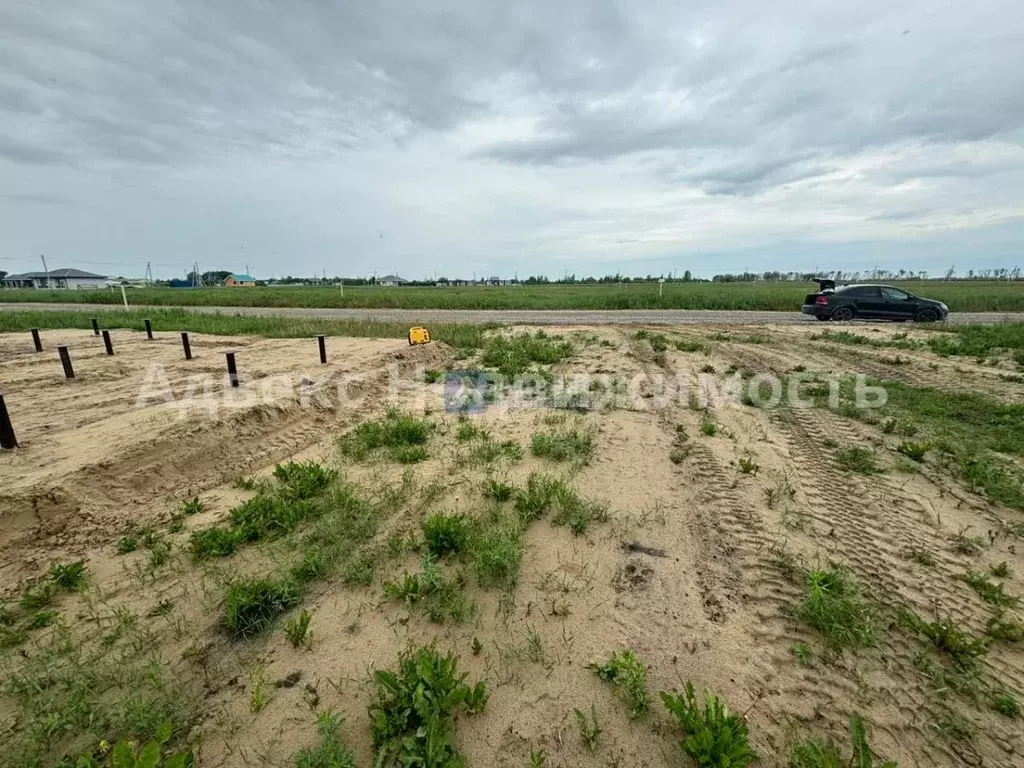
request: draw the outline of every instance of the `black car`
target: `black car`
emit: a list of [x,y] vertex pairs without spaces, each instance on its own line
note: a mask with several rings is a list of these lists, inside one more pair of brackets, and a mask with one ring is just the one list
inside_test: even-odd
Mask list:
[[883,285],[858,284],[835,287],[834,280],[818,280],[820,291],[806,296],[802,308],[803,313],[815,316],[819,321],[831,320],[844,321],[856,318],[893,320],[898,321],[913,320],[919,322],[933,322],[946,319],[949,309],[944,303],[919,297],[901,289]]

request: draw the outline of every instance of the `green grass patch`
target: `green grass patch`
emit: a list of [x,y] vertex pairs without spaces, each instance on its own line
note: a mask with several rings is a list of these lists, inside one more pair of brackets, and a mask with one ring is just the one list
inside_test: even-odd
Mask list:
[[992,708],[997,712],[1011,719],[1018,719],[1021,714],[1021,705],[1019,700],[1013,693],[1005,692],[998,692],[993,695]]
[[563,481],[550,476],[532,472],[527,481],[526,488],[517,493],[515,507],[525,525],[551,512],[553,525],[567,525],[573,533],[578,535],[586,532],[591,522],[605,522],[609,517],[606,505],[595,502],[589,502],[581,498],[576,490]]
[[486,432],[471,421],[466,421],[459,424],[456,434],[457,440],[461,442],[469,441],[478,438],[482,438],[486,437]]
[[495,510],[478,518],[472,525],[468,550],[473,571],[480,585],[486,587],[495,586],[511,590],[518,583],[524,551],[524,542],[526,526],[518,514],[500,510]]
[[655,353],[662,353],[668,350],[670,343],[667,337],[660,333],[644,330],[639,330],[634,335],[634,339],[647,342]]
[[588,665],[600,679],[614,684],[618,693],[625,701],[629,717],[633,719],[645,714],[648,709],[646,685],[646,669],[631,649],[614,651],[610,660],[602,665],[594,664]]
[[662,701],[671,714],[677,719],[685,734],[681,744],[682,748],[693,760],[696,765],[702,768],[743,768],[757,758],[757,754],[749,745],[747,723],[743,717],[729,711],[724,701],[709,690],[705,692],[703,707],[698,703],[693,684],[687,681],[683,693],[661,693]]
[[80,560],[69,563],[53,563],[49,568],[48,574],[52,582],[60,588],[71,591],[78,590],[84,587],[86,582],[85,575],[86,566],[84,560]]
[[500,503],[506,502],[512,498],[515,493],[515,487],[511,484],[497,481],[493,479],[489,479],[484,486],[484,496]]
[[805,576],[803,602],[797,607],[796,616],[820,632],[830,648],[837,651],[873,645],[877,639],[876,619],[872,611],[862,597],[859,589],[845,569],[834,566],[827,569],[810,570]]
[[134,536],[129,535],[119,538],[117,545],[117,554],[122,555],[127,554],[135,551],[138,546],[138,539]]
[[[883,407],[858,410],[853,405],[854,383],[851,377],[840,380],[840,414],[881,424],[884,432],[899,431],[904,434],[923,433],[927,444],[935,455],[935,463],[965,483],[972,491],[1016,509],[1024,509],[1024,472],[1003,454],[1024,456],[1024,405],[1003,403],[976,393],[952,392],[912,386],[892,381],[868,381],[871,386],[884,386],[888,400]],[[806,391],[823,408],[826,404],[826,392],[812,387]]]
[[227,527],[215,526],[194,531],[189,539],[192,555],[198,559],[227,556],[233,554],[238,544],[283,536],[308,519],[318,517],[333,501],[330,491],[338,485],[339,478],[337,472],[312,462],[289,462],[275,466],[276,485],[261,485],[257,495],[230,510]]
[[374,672],[375,697],[369,708],[372,742],[376,766],[448,766],[452,768],[465,764],[454,748],[454,717],[460,710],[472,714],[482,711],[487,701],[486,687],[482,681],[471,687],[465,683],[467,675],[459,672],[455,655],[442,656],[432,647],[406,651],[399,655],[398,671],[378,670]]
[[342,438],[339,442],[341,453],[358,461],[365,459],[373,453],[384,450],[395,460],[404,463],[412,463],[423,460],[427,457],[426,444],[433,429],[432,423],[391,408],[384,418],[359,424],[350,434]]
[[375,570],[375,561],[373,555],[369,552],[361,551],[352,556],[344,565],[341,571],[342,582],[348,585],[369,586],[373,581]]
[[[336,284],[258,286],[240,290],[217,286],[186,290],[163,287],[129,288],[129,300],[137,305],[168,306],[354,307],[358,308],[457,309],[580,309],[599,310],[676,309],[793,311],[815,287],[807,280],[781,281],[777,280],[696,282],[668,281],[661,285],[652,279],[621,280],[619,276],[610,275],[569,284],[537,283],[502,286],[387,286],[346,284],[343,296]],[[1019,281],[995,280],[888,280],[887,283],[921,296],[947,303],[953,312],[1011,312],[1024,310],[1024,288]],[[121,298],[119,292],[104,291],[30,290],[4,290],[5,302],[74,302],[84,305],[119,305]],[[430,329],[435,338],[439,338],[432,323]]]
[[481,364],[485,367],[496,370],[509,380],[533,370],[535,365],[551,365],[560,362],[573,354],[572,344],[558,336],[550,336],[543,331],[537,331],[534,335],[527,332],[509,336],[498,334],[488,337],[485,341],[480,359]]
[[423,554],[420,572],[412,574],[405,572],[401,581],[384,583],[384,593],[387,598],[400,600],[426,614],[432,622],[441,623],[447,620],[458,623],[465,619],[470,609],[471,605],[464,592],[464,580],[461,575],[447,576],[429,553]]
[[236,531],[215,527],[192,532],[190,539],[190,549],[193,556],[197,559],[201,559],[230,556],[234,553],[241,538]]
[[464,551],[467,545],[469,537],[469,525],[464,515],[450,515],[442,513],[435,513],[424,519],[421,526],[428,551],[435,557],[441,557],[450,553],[458,553]]
[[288,578],[256,579],[239,581],[229,586],[225,601],[225,616],[224,625],[229,635],[235,638],[242,639],[261,633],[267,629],[278,616],[298,604],[301,597],[300,585]]
[[564,461],[569,460],[587,462],[593,455],[595,448],[594,436],[592,431],[583,429],[571,428],[573,429],[558,429],[546,432],[534,433],[531,444],[531,452],[534,456],[555,461]]

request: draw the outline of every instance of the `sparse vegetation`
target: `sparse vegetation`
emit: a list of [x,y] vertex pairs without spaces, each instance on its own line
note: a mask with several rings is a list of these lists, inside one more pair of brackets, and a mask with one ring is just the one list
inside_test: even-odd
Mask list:
[[56,592],[56,586],[52,583],[45,582],[29,586],[24,589],[19,600],[20,607],[27,612],[35,612],[49,605],[55,596]]
[[589,461],[594,451],[594,437],[592,431],[573,428],[548,432],[542,432],[534,434],[531,445],[531,451],[534,456],[549,459],[553,461],[562,461],[571,460],[583,462]]
[[427,421],[391,408],[382,419],[360,423],[349,435],[342,438],[339,442],[342,453],[358,461],[362,460],[379,451],[386,451],[392,459],[404,463],[413,463],[427,458],[426,445],[433,426]]
[[287,579],[255,579],[236,582],[229,587],[225,601],[225,629],[233,637],[242,639],[264,632],[278,616],[296,605],[300,598],[300,590],[297,584]]
[[938,564],[934,554],[929,551],[922,548],[912,547],[903,551],[904,557],[923,566],[930,567],[934,567]]
[[756,475],[760,467],[751,457],[741,457],[738,462],[740,471],[744,474],[751,474]]
[[284,627],[284,632],[291,645],[296,648],[309,638],[308,631],[312,616],[308,610],[302,610],[299,615],[286,621]]
[[[155,736],[144,743],[137,745],[134,741],[122,739],[112,746],[101,749],[100,759],[105,760],[109,750],[110,765],[114,768],[189,768],[193,765],[194,757],[191,751],[172,752],[165,749],[173,733],[173,728],[170,722],[166,721],[157,728]],[[90,768],[107,764],[97,762],[95,754],[81,754],[74,763],[75,768]],[[72,765],[62,761],[58,768]]]
[[483,366],[496,370],[509,380],[530,372],[536,365],[551,365],[557,363],[570,356],[573,352],[572,344],[558,336],[551,336],[543,331],[538,331],[534,334],[524,333],[509,336],[498,334],[485,339],[481,360]]
[[549,511],[553,511],[552,521],[553,525],[567,525],[573,533],[579,535],[586,532],[591,522],[605,522],[608,518],[607,506],[596,502],[589,502],[582,499],[575,490],[562,481],[550,476],[533,473],[528,478],[526,489],[519,492],[516,498],[515,507],[524,523],[528,523],[539,518]]
[[867,475],[877,473],[881,471],[877,463],[875,453],[871,450],[862,446],[852,446],[838,452],[836,456],[837,464],[841,469]]
[[85,586],[85,570],[86,568],[84,560],[80,560],[69,563],[52,563],[49,569],[49,576],[55,585],[66,590],[78,590]]
[[802,642],[795,642],[790,645],[791,651],[801,666],[808,666],[812,663],[814,656],[814,652],[810,645]]
[[706,417],[701,420],[700,429],[705,436],[713,437],[717,434],[718,428],[717,424]]
[[769,508],[775,508],[777,505],[794,500],[796,495],[797,490],[790,480],[789,476],[783,476],[777,480],[774,486],[763,488],[762,493]]
[[233,554],[240,539],[238,533],[223,528],[213,527],[206,529],[195,531],[191,534],[190,546],[193,556],[198,559],[203,559],[211,557],[221,557]]
[[428,552],[423,554],[420,573],[411,574],[406,572],[400,582],[386,582],[383,587],[386,598],[403,600],[407,605],[414,606],[426,613],[430,620],[438,623],[448,620],[458,623],[464,619],[469,609],[469,603],[463,591],[464,582],[460,574],[448,577]]
[[965,526],[959,530],[956,534],[950,536],[953,551],[964,555],[975,556],[980,554],[988,545],[988,541],[982,536],[968,536],[966,532],[970,529]]
[[905,441],[900,443],[896,450],[916,462],[922,462],[929,448],[926,443],[918,442]]
[[[872,751],[868,745],[866,727],[861,717],[855,714],[850,719],[851,754],[848,758],[844,757],[839,745],[834,742],[830,735],[825,741],[809,740],[793,745],[790,757],[790,768],[872,768],[875,764]],[[882,761],[879,768],[896,768],[896,761]]]
[[596,748],[598,739],[603,730],[599,724],[594,706],[592,704],[589,719],[585,713],[578,709],[573,709],[582,741],[591,752]]
[[636,718],[646,713],[648,707],[646,695],[646,670],[633,651],[627,649],[613,652],[611,659],[603,665],[594,664],[588,665],[602,680],[613,683],[626,703],[629,717]]
[[423,535],[428,551],[435,557],[441,557],[448,554],[462,552],[466,547],[469,536],[469,526],[465,517],[461,515],[450,515],[442,513],[436,513],[423,520],[422,527]]
[[671,714],[675,716],[682,727],[684,734],[681,748],[702,768],[742,768],[756,759],[757,755],[749,745],[747,723],[743,717],[729,711],[724,702],[710,691],[705,692],[703,707],[698,704],[693,684],[687,681],[683,693],[661,693],[662,701]]
[[987,653],[987,646],[984,641],[970,636],[962,630],[949,619],[943,621],[925,622],[913,613],[904,612],[901,617],[902,623],[911,630],[924,637],[939,651],[946,654],[960,670],[973,669],[977,659]]
[[1024,641],[1024,624],[1000,610],[997,614],[989,619],[986,628],[986,636],[994,640],[1001,640],[1010,643],[1016,643]]
[[498,586],[510,589],[518,582],[524,549],[524,536],[528,523],[517,513],[498,511],[481,517],[471,526],[469,551],[473,570],[479,583],[485,587]]
[[482,711],[487,701],[485,683],[479,682],[471,689],[465,682],[467,674],[458,672],[457,659],[454,655],[441,656],[433,647],[404,651],[399,657],[398,672],[380,670],[374,671],[375,698],[369,709],[372,741],[376,766],[458,766],[463,764],[453,745],[454,716],[460,709],[472,714]]
[[970,586],[988,603],[999,606],[1015,606],[1020,602],[1020,598],[1007,594],[1002,583],[996,584],[991,582],[985,574],[977,572],[969,572],[963,575],[962,579]]
[[128,535],[120,538],[117,544],[117,553],[120,555],[128,554],[135,551],[138,546],[138,541],[137,537]]
[[994,576],[1000,578],[1011,578],[1013,574],[1010,566],[1006,561],[1002,561],[989,567],[990,573]]
[[1005,691],[995,693],[993,697],[992,708],[999,713],[1011,719],[1016,719],[1020,717],[1021,713],[1021,705],[1019,699],[1013,694]]
[[180,514],[187,517],[199,514],[205,511],[205,505],[203,501],[197,497],[185,500],[180,506]]
[[344,723],[343,719],[328,711],[318,713],[316,730],[320,740],[316,747],[300,749],[294,756],[294,768],[356,768],[354,753],[341,742],[340,731]]
[[489,479],[484,487],[484,496],[500,503],[510,500],[515,493],[515,487],[510,484],[497,481],[493,479]]
[[877,637],[876,621],[872,611],[863,599],[857,586],[845,570],[836,565],[826,569],[811,570],[806,574],[804,599],[796,611],[796,616],[820,632],[828,645],[834,650],[857,648],[875,644]]

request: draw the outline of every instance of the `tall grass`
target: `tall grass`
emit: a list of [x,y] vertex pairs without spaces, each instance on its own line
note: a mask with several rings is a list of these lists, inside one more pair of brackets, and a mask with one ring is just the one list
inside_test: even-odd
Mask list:
[[[160,288],[129,289],[129,300],[135,304],[167,306],[226,306],[482,309],[728,309],[792,311],[800,306],[805,295],[816,289],[811,282],[764,282],[760,283],[716,283],[664,284],[660,297],[658,283],[639,283],[624,285],[555,285],[491,287],[346,287],[343,297],[337,287],[282,287],[178,289]],[[894,284],[925,297],[946,302],[952,311],[1024,311],[1024,281],[956,282],[905,281]],[[64,291],[0,290],[0,302],[70,302],[92,304],[119,304],[120,291]]]
[[[125,328],[140,331],[145,330],[144,319],[151,319],[155,333],[177,333],[182,331],[215,335],[254,335],[275,338],[311,338],[317,335],[370,338],[407,338],[409,323],[380,322],[321,317],[278,317],[242,316],[214,313],[202,313],[181,309],[135,309],[129,312],[84,309],[80,311],[14,311],[0,312],[0,332],[27,331],[31,328],[50,329],[66,328],[91,329],[91,318],[96,318],[102,328]],[[496,327],[492,324],[431,324],[429,326],[433,339],[461,348],[478,348],[484,345],[484,331]],[[0,299],[6,299],[7,294],[0,291]]]

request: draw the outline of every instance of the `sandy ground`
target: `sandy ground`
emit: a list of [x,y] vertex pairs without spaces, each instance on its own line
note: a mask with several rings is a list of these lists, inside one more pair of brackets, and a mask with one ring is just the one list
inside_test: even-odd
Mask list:
[[[403,341],[330,339],[328,366],[318,365],[315,341],[193,336],[194,361],[184,362],[177,337],[147,341],[143,335],[118,330],[112,359],[90,332],[44,333],[46,352],[35,355],[26,334],[0,335],[0,383],[23,448],[0,455],[0,588],[10,595],[54,560],[84,556],[109,605],[121,602],[143,613],[160,598],[172,602],[177,630],[162,634],[161,654],[180,674],[204,677],[204,717],[190,735],[203,766],[290,765],[292,752],[315,742],[313,708],[345,715],[344,739],[357,752],[357,765],[370,765],[368,669],[394,666],[397,654],[411,643],[431,643],[456,652],[471,681],[487,679],[491,695],[485,712],[456,722],[456,745],[471,766],[527,766],[531,748],[544,748],[552,766],[665,766],[686,764],[673,726],[656,700],[647,718],[631,722],[609,687],[585,667],[621,648],[633,648],[648,667],[648,691],[679,689],[685,679],[712,688],[749,719],[751,739],[766,765],[784,764],[793,739],[830,734],[845,740],[847,718],[856,711],[866,717],[874,750],[906,766],[1019,765],[1024,739],[1018,723],[957,700],[952,707],[978,727],[973,740],[944,738],[950,704],[912,664],[921,644],[900,631],[886,632],[877,648],[802,666],[791,651],[793,642],[821,646],[814,633],[791,616],[802,589],[779,573],[779,552],[799,554],[811,563],[843,562],[877,600],[910,607],[924,617],[948,616],[980,635],[990,611],[958,575],[1006,560],[1017,574],[1005,582],[1008,593],[1024,593],[1024,559],[1011,538],[998,539],[977,558],[953,552],[947,538],[961,529],[979,535],[1024,516],[981,500],[936,471],[897,472],[894,436],[823,410],[723,407],[713,412],[717,435],[701,435],[701,414],[680,403],[641,397],[631,408],[574,413],[492,407],[476,418],[497,438],[527,445],[536,431],[571,424],[595,430],[598,448],[591,463],[571,469],[535,458],[484,468],[465,462],[454,436],[456,418],[442,410],[442,384],[416,386],[414,369],[451,366],[452,351],[440,344],[410,349]],[[406,488],[382,536],[415,531],[425,512],[482,510],[481,482],[492,476],[520,484],[535,469],[563,474],[586,498],[607,502],[613,517],[578,537],[543,520],[530,527],[520,583],[511,600],[494,591],[471,589],[477,612],[464,624],[438,626],[382,596],[381,581],[417,567],[415,554],[388,562],[369,588],[320,583],[303,604],[314,614],[312,648],[293,649],[278,631],[241,645],[226,642],[216,626],[220,609],[215,573],[203,572],[184,556],[152,584],[130,575],[146,553],[117,557],[113,544],[130,523],[164,521],[176,503],[198,494],[208,506],[175,541],[217,520],[248,494],[231,485],[238,475],[265,473],[290,456],[336,465],[358,484]],[[851,348],[809,339],[818,328],[761,328],[769,343],[748,343],[722,328],[660,328],[672,337],[711,341],[711,354],[668,351],[660,364],[629,329],[583,326],[563,330],[577,339],[578,353],[555,370],[629,378],[641,373],[697,374],[706,366],[766,372],[860,372],[1022,402],[1024,386],[1001,379],[999,367],[917,351]],[[430,457],[405,478],[396,464],[343,462],[335,450],[336,437],[359,420],[379,416],[388,403],[429,415],[438,425]],[[236,348],[241,373],[259,380],[278,375],[271,395],[240,403],[223,397],[224,349]],[[868,478],[841,472],[834,463],[835,443],[873,445],[891,471]],[[991,646],[983,664],[1008,689],[1024,694],[1024,655],[1017,644]],[[300,671],[301,685],[273,688],[268,706],[253,714],[249,698],[254,669],[273,682]],[[604,730],[596,752],[581,746],[572,710],[593,707]],[[191,378],[205,374],[216,384],[213,401],[184,409],[180,402]],[[157,364],[176,398],[138,405],[140,390],[158,388]],[[65,382],[53,346],[68,343],[79,378]],[[230,568],[244,571],[260,561],[258,547],[234,555]],[[764,492],[785,481],[792,490],[789,502],[769,505]],[[680,423],[689,435],[686,460],[670,462]],[[314,391],[333,394],[307,408],[301,403],[304,375]],[[629,552],[622,544],[635,541],[664,551],[664,557]],[[912,548],[934,553],[933,568],[906,559]],[[740,457],[757,461],[756,474],[739,473]],[[64,597],[60,610],[73,615],[76,597]],[[881,327],[867,332],[887,335],[904,329]],[[469,652],[474,638],[483,644],[479,656]],[[350,396],[337,405],[338,382]],[[910,363],[882,362],[896,353]]]

